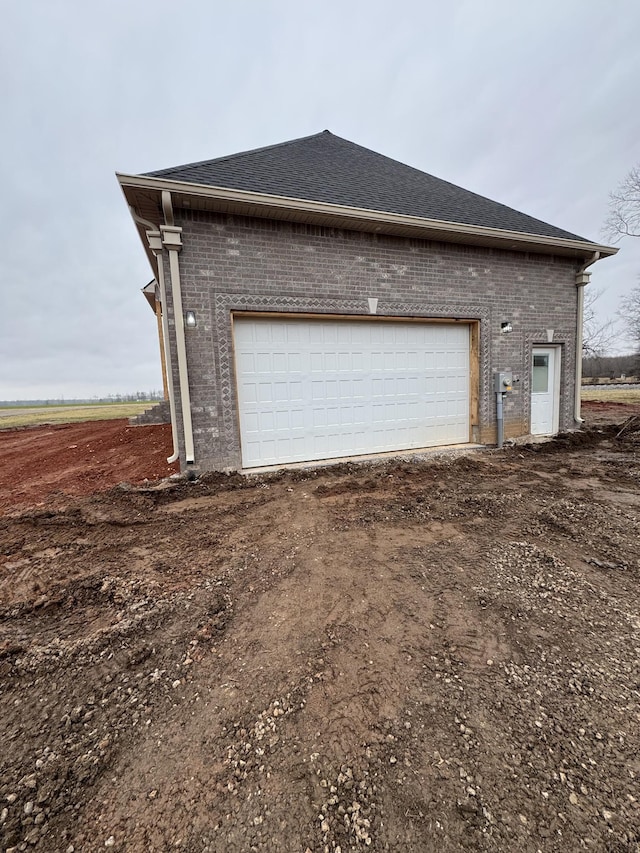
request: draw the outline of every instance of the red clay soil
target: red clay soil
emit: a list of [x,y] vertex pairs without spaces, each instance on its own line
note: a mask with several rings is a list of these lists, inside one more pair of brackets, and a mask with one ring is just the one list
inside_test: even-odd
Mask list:
[[[166,460],[173,450],[170,425],[152,425],[131,427],[126,419],[111,420],[0,430],[0,514],[15,507],[33,506],[65,495],[82,496],[106,490],[122,482],[134,484],[161,479],[178,472],[178,464],[168,465]],[[627,417],[640,414],[640,404],[590,401],[583,403],[583,414],[588,426],[622,421]]]
[[152,425],[131,427],[126,419],[11,429],[0,431],[0,512],[12,507],[38,504],[58,492],[75,496],[86,495],[107,489],[124,481],[134,484],[147,480],[157,480],[178,472],[177,464],[170,465],[165,461],[172,451],[171,430],[170,425]]
[[584,401],[582,404],[582,415],[585,419],[588,425],[598,425],[606,423],[621,422],[631,416],[640,415],[640,404],[609,401]]

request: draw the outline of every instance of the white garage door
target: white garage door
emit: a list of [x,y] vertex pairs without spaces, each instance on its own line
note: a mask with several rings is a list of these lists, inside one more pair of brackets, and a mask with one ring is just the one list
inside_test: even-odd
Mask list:
[[234,318],[235,357],[243,467],[332,458],[467,442],[469,438],[469,325],[437,323],[255,318]]

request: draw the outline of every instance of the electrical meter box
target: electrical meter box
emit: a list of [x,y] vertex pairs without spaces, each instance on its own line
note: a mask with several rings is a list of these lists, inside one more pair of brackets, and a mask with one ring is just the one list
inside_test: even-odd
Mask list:
[[507,371],[494,374],[495,385],[494,389],[496,393],[503,392],[508,392],[512,390],[513,384],[513,375],[511,371]]

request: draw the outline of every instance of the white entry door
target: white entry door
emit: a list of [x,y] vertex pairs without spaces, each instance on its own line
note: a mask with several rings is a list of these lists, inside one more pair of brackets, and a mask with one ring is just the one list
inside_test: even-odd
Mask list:
[[531,435],[552,435],[558,432],[559,404],[560,350],[556,347],[534,347],[532,359],[531,404]]
[[469,325],[463,324],[354,320],[234,317],[234,347],[243,467],[251,467],[469,442]]

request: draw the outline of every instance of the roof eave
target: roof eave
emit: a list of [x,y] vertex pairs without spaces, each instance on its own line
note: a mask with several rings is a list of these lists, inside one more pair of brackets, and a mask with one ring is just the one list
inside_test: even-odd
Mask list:
[[[450,222],[314,201],[145,176],[115,173],[129,204],[135,208],[146,199],[149,205],[147,211],[140,211],[141,215],[150,215],[152,207],[159,216],[160,209],[159,196],[162,190],[169,190],[174,195],[174,206],[302,222],[402,236],[408,236],[445,242],[463,243],[509,250],[565,255],[581,258],[591,257],[598,251],[600,258],[615,255],[619,249],[592,242],[530,234],[462,223]],[[144,230],[138,225],[141,238]]]

